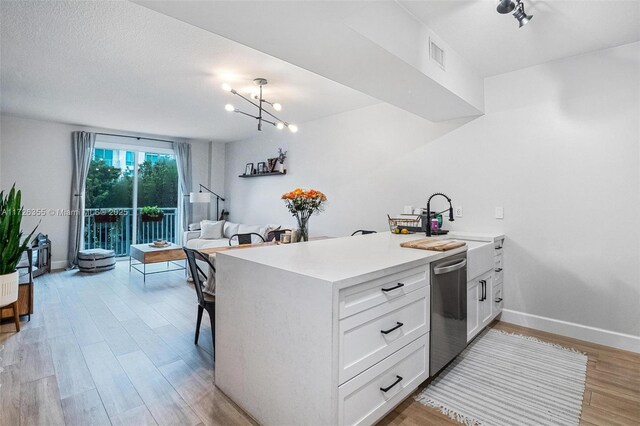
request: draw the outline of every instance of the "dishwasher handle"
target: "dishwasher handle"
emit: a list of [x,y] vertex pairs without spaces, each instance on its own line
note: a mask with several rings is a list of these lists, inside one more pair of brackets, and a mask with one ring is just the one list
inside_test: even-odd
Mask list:
[[467,264],[467,260],[463,259],[462,261],[452,265],[441,267],[435,267],[433,270],[436,275],[447,273],[461,269]]

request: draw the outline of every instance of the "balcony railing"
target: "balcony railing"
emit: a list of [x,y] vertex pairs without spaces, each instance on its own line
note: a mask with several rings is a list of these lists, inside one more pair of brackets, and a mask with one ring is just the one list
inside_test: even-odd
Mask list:
[[137,230],[135,244],[150,243],[157,239],[163,239],[175,243],[177,234],[177,208],[161,208],[164,215],[161,221],[153,222],[144,222],[141,218],[141,208],[134,216],[132,208],[115,208],[111,209],[85,209],[84,222],[84,249],[100,248],[114,250],[117,256],[129,256],[130,245],[134,243],[133,234],[133,221],[136,220]]

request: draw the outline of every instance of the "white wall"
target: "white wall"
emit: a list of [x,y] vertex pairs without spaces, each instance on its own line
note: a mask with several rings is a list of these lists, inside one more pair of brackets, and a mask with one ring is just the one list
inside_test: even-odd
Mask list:
[[[458,230],[481,231],[502,231],[507,232],[505,289],[507,309],[548,318],[555,325],[562,321],[640,337],[640,151],[639,109],[640,42],[489,78],[485,83],[486,115],[466,123],[432,123],[388,105],[378,105],[302,124],[297,135],[267,131],[254,139],[227,144],[226,187],[232,220],[253,223],[275,222],[294,225],[279,195],[300,185],[323,190],[329,198],[326,211],[310,221],[310,234],[345,235],[358,228],[386,230],[386,213],[399,213],[404,205],[424,206],[429,193],[443,191],[464,208],[464,217],[449,225]],[[288,176],[238,179],[246,162],[257,162],[276,153],[278,145],[289,149]],[[495,206],[504,206],[505,220],[494,219]]]
[[[24,207],[30,209],[69,209],[72,167],[72,154],[71,133],[78,130],[95,131],[106,131],[101,129],[2,115],[0,119],[0,180],[2,189],[9,189],[14,182],[22,192]],[[49,235],[52,242],[53,266],[58,269],[67,265],[68,237],[70,218],[65,216],[47,216],[41,218],[38,231]],[[192,145],[194,188],[200,182],[209,182],[209,141],[190,141]],[[37,218],[25,217],[23,224],[23,230],[32,229],[38,222]],[[209,215],[205,207],[195,207],[194,218],[198,220]],[[125,133],[111,130],[105,130],[110,133]],[[136,136],[152,136],[136,134]]]

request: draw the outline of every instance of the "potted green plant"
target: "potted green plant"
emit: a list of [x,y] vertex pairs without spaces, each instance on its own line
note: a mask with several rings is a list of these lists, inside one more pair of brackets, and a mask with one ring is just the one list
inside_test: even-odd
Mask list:
[[161,209],[157,206],[146,206],[141,209],[141,218],[142,222],[158,222],[163,220],[164,214]]
[[24,251],[27,249],[27,245],[35,231],[35,228],[26,238],[22,239],[21,223],[23,211],[21,204],[21,191],[16,191],[15,184],[6,196],[4,191],[0,191],[0,289],[15,288],[17,292],[18,284],[18,274],[16,267],[20,260]]
[[93,217],[95,223],[113,223],[117,222],[119,218],[119,214],[113,210],[103,210],[101,209],[96,212]]

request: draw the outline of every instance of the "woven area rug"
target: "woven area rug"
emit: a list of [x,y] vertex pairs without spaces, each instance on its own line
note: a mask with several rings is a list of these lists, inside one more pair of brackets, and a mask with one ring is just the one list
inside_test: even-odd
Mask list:
[[467,425],[579,425],[586,376],[587,356],[581,352],[525,336],[489,329],[475,339],[429,386],[416,396],[417,400],[425,405],[437,408],[451,418]]

